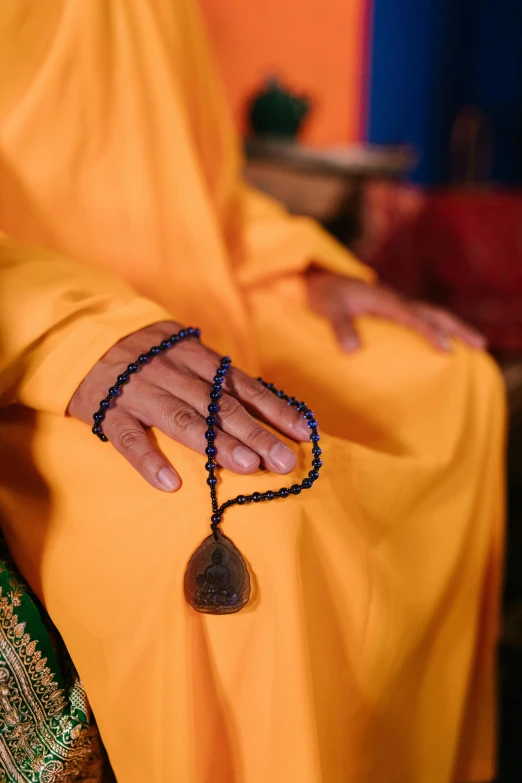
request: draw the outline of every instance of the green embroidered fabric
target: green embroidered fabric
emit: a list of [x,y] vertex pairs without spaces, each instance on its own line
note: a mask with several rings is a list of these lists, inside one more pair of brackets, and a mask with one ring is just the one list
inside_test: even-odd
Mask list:
[[83,687],[61,640],[42,607],[18,574],[4,544],[0,540],[0,783],[100,783],[110,779],[106,757]]

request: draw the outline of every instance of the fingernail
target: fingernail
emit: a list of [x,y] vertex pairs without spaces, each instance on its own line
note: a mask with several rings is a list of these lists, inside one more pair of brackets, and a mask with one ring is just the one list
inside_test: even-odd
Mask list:
[[301,418],[298,422],[295,427],[296,435],[304,440],[308,440],[311,433],[311,431],[305,419]]
[[181,485],[179,477],[175,472],[168,468],[162,468],[157,475],[157,480],[159,484],[161,489],[168,492],[172,492],[178,489]]
[[250,450],[243,446],[236,446],[232,452],[232,457],[236,464],[244,469],[252,469],[258,465],[259,463],[258,457]]
[[355,336],[347,336],[342,339],[342,346],[344,350],[349,352],[357,350],[360,346],[360,340]]
[[296,465],[296,457],[292,450],[287,447],[282,443],[276,443],[269,451],[270,461],[283,471],[291,471]]

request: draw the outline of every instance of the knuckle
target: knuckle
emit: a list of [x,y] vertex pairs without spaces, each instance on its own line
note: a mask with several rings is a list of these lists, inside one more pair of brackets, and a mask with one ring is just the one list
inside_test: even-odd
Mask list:
[[224,395],[220,401],[220,415],[222,419],[227,419],[229,420],[238,416],[244,413],[244,409],[240,402],[230,395]]
[[184,432],[191,429],[200,423],[201,417],[197,411],[189,406],[184,405],[182,406],[168,406],[165,414],[170,430],[178,432]]
[[251,429],[246,438],[247,445],[258,452],[262,452],[268,450],[272,444],[276,441],[276,437],[261,426],[258,425]]
[[173,368],[171,359],[164,355],[159,355],[154,358],[153,367],[159,374],[163,375],[166,373],[171,372]]
[[272,398],[272,394],[260,383],[251,378],[248,378],[245,391],[250,401],[257,403],[266,401]]
[[123,427],[116,429],[115,436],[117,442],[121,449],[125,451],[130,451],[135,450],[142,440],[143,438],[143,432],[136,428]]

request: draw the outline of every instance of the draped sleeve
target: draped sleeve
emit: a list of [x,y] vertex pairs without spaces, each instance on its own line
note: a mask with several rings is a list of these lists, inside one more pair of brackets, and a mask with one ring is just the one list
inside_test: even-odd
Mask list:
[[302,273],[312,264],[342,275],[372,281],[375,277],[372,270],[357,260],[351,252],[339,243],[311,218],[291,216],[282,204],[242,182],[239,187],[240,210],[243,218],[242,237],[243,244],[241,260],[237,272],[240,284],[248,286],[270,282],[274,278]]
[[145,298],[138,296],[133,289],[102,271],[75,262],[49,251],[17,243],[0,233],[0,401],[3,406],[18,403],[40,410],[63,414],[75,390],[91,368],[119,339],[148,325],[172,318],[165,309]]

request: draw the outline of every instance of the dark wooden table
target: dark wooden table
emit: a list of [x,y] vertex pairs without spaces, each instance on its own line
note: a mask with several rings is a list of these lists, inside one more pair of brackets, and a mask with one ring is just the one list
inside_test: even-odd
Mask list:
[[324,225],[341,240],[349,243],[350,238],[360,228],[361,196],[364,183],[370,179],[401,179],[411,170],[415,162],[415,155],[409,147],[385,147],[357,144],[340,147],[311,147],[292,142],[252,139],[245,143],[246,160],[245,175],[248,181],[259,189],[283,202],[292,213],[313,217]]

